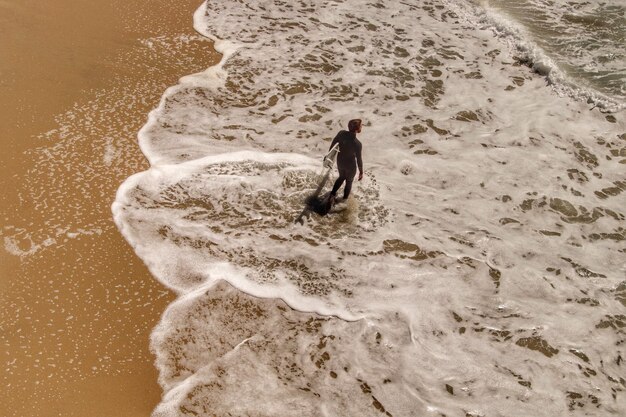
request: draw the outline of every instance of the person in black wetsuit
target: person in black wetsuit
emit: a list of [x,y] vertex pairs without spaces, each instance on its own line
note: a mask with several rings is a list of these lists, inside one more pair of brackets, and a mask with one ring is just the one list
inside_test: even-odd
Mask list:
[[339,153],[337,159],[337,166],[339,174],[339,178],[335,182],[330,195],[330,199],[334,200],[337,192],[345,181],[344,195],[343,196],[344,200],[348,198],[351,192],[352,184],[358,168],[359,173],[358,180],[360,181],[363,177],[362,155],[361,157],[362,146],[361,142],[357,139],[356,134],[361,132],[361,128],[362,124],[360,119],[354,119],[349,121],[348,126],[349,131],[342,130],[336,135],[330,146],[331,150],[338,142],[339,146]]

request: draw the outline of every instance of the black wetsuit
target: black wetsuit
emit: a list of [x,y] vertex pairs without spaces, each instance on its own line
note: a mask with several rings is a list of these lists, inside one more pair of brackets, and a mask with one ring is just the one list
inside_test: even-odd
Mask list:
[[356,137],[356,133],[343,130],[336,135],[331,144],[330,149],[339,142],[339,153],[337,159],[337,164],[339,175],[330,194],[334,196],[345,180],[346,184],[344,190],[344,199],[347,199],[350,194],[352,184],[358,168],[359,172],[363,172],[361,152],[362,148],[362,144]]

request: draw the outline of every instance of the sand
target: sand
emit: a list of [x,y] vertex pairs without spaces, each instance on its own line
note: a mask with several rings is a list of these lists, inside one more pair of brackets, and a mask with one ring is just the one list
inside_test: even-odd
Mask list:
[[148,166],[136,143],[136,134],[168,86],[175,84],[178,77],[204,69],[219,58],[208,41],[193,41],[172,53],[169,40],[181,35],[195,36],[191,17],[200,0],[185,0],[174,3],[164,0],[102,1],[61,0],[51,3],[28,0],[0,0],[0,101],[2,152],[0,184],[4,192],[0,198],[0,240],[5,242],[0,253],[0,362],[3,368],[0,395],[0,416],[148,416],[162,394],[148,346],[149,333],[174,295],[155,281],[121,236],[111,220],[110,205],[120,183],[130,175]]

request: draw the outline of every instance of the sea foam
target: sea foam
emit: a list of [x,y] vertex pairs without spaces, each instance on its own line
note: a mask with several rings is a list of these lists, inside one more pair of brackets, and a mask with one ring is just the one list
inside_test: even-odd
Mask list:
[[[154,416],[197,415],[459,415],[620,415],[624,410],[624,379],[620,379],[624,272],[624,122],[557,95],[525,66],[516,65],[506,47],[487,30],[472,29],[443,4],[353,1],[253,2],[225,2],[205,2],[195,14],[196,28],[226,52],[221,63],[170,88],[140,133],[140,144],[153,166],[125,181],[112,208],[117,225],[156,278],[179,294],[153,333],[151,342],[165,395]],[[365,177],[354,190],[352,216],[311,217],[301,226],[293,223],[321,170],[321,158],[335,133],[353,117],[363,118]]]

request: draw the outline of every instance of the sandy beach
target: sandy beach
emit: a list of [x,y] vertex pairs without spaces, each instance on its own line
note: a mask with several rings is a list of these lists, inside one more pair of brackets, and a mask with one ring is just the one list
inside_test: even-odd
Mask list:
[[155,281],[118,232],[111,219],[110,205],[120,183],[128,176],[148,166],[136,143],[136,134],[166,89],[181,76],[202,70],[218,59],[210,42],[200,38],[192,29],[192,16],[199,0],[176,2],[142,0],[91,2],[72,0],[50,3],[11,0],[0,2],[0,95],[1,133],[4,149],[0,166],[3,193],[0,202],[3,247],[0,251],[0,359],[3,369],[0,396],[0,416],[148,416],[162,395],[148,344],[149,333],[173,295]]

